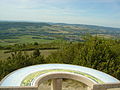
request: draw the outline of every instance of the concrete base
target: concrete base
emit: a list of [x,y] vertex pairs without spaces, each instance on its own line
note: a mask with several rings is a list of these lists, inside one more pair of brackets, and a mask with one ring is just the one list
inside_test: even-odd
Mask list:
[[62,90],[62,79],[52,79],[51,86],[51,90]]

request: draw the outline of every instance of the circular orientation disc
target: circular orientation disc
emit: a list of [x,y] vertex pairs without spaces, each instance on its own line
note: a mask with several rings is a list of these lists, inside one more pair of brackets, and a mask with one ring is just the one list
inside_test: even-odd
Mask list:
[[82,76],[94,82],[99,84],[106,83],[115,83],[120,82],[120,81],[113,77],[107,74],[100,71],[85,67],[81,66],[72,65],[66,64],[43,64],[39,65],[36,65],[30,66],[23,68],[17,70],[9,74],[4,78],[2,80],[0,83],[0,86],[35,86],[35,82],[36,82],[38,78],[42,77],[48,74],[56,73],[60,73],[75,74],[79,76]]

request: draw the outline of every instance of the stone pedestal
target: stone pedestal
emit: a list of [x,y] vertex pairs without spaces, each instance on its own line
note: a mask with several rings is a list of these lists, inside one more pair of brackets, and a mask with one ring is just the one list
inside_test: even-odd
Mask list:
[[51,90],[62,90],[62,79],[52,79],[51,86]]

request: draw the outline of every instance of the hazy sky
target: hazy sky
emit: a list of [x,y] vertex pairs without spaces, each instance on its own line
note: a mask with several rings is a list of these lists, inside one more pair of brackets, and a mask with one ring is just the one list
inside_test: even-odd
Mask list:
[[100,25],[107,26],[120,27],[120,0],[0,0],[0,20],[12,20],[27,21],[31,21],[50,22],[57,22],[70,23],[85,24]]

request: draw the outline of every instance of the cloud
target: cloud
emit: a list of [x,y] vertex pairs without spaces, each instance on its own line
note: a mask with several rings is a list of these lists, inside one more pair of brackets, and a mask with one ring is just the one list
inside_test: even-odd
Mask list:
[[14,20],[20,20],[37,21],[42,21],[59,22],[76,23],[94,24],[105,25],[111,25],[111,26],[116,24],[116,26],[120,25],[119,21],[120,21],[119,17],[120,13],[118,13],[120,10],[119,0],[0,0],[0,18],[1,20],[5,19]]
[[87,2],[91,2],[104,3],[108,3],[119,2],[119,0],[83,0]]

